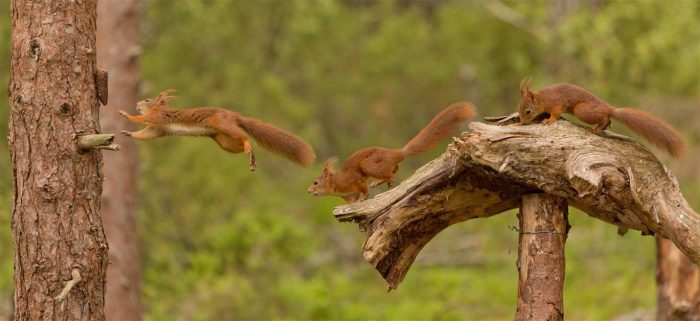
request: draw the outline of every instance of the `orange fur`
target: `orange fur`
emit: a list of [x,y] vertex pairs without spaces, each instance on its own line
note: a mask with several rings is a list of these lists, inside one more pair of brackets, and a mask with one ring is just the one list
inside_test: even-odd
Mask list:
[[118,111],[134,123],[146,125],[144,129],[134,132],[121,131],[126,135],[141,140],[154,139],[164,136],[174,135],[179,136],[204,136],[212,138],[222,149],[232,153],[239,153],[244,152],[249,155],[249,164],[251,171],[256,169],[255,157],[248,135],[252,137],[264,147],[296,163],[307,166],[313,163],[315,159],[315,154],[311,146],[296,136],[288,132],[254,118],[246,117],[229,110],[218,108],[196,108],[181,110],[170,108],[167,104],[171,90],[165,90],[153,99],[145,99],[137,103],[137,109],[141,115],[130,115],[123,111]]
[[674,158],[679,158],[685,153],[685,145],[681,135],[672,127],[660,119],[652,115],[635,109],[627,108],[617,108],[612,111],[611,117],[617,119],[651,142],[660,147],[665,148]]
[[520,84],[520,101],[518,110],[520,118],[522,124],[530,123],[543,113],[549,114],[549,118],[543,121],[543,124],[553,123],[565,112],[572,114],[582,121],[596,126],[590,129],[593,133],[598,133],[610,127],[610,118],[617,119],[654,144],[664,149],[675,158],[681,157],[686,149],[681,135],[672,127],[659,118],[645,112],[629,108],[616,108],[583,88],[572,84],[556,84],[548,86],[536,92],[532,92],[529,87],[529,80],[525,79]]
[[[375,187],[386,182],[390,187],[398,169],[398,165],[405,157],[429,150],[457,129],[459,125],[473,117],[476,112],[474,106],[467,102],[461,102],[451,105],[433,118],[431,122],[401,149],[391,149],[379,147],[370,147],[359,150],[349,156],[338,172],[333,172],[332,167],[338,158],[331,158],[325,163],[323,173],[313,182],[308,191],[315,196],[327,195],[334,195],[342,197],[348,203],[364,200],[368,196],[368,187]],[[366,181],[369,176],[376,179],[368,185]]]

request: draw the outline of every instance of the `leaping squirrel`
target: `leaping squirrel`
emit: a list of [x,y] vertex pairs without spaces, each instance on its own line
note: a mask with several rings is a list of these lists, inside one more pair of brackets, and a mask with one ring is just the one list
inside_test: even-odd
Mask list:
[[675,158],[680,158],[685,151],[685,145],[679,132],[662,120],[646,112],[630,108],[616,108],[583,88],[569,83],[555,84],[543,88],[536,92],[530,91],[530,80],[526,78],[520,83],[520,99],[518,111],[522,125],[529,123],[545,112],[550,115],[541,123],[550,124],[559,119],[562,113],[566,112],[572,114],[582,121],[596,126],[589,129],[594,133],[599,133],[610,126],[610,118],[615,118],[628,126],[634,131],[656,145],[664,149]]
[[[338,172],[333,172],[332,167],[338,160],[335,156],[325,162],[322,174],[314,180],[308,191],[315,196],[332,195],[340,196],[348,203],[364,200],[368,194],[368,187],[375,187],[383,183],[391,186],[392,180],[398,169],[398,165],[405,157],[427,151],[432,148],[454,131],[464,122],[472,118],[476,112],[475,107],[469,102],[459,102],[451,105],[434,117],[430,123],[423,129],[401,149],[391,149],[379,147],[369,147],[357,151],[347,158]],[[369,176],[376,179],[368,186],[366,181]]]
[[313,148],[307,143],[293,134],[254,118],[244,116],[238,113],[220,108],[195,108],[180,110],[168,107],[167,100],[175,97],[169,95],[173,90],[164,90],[155,98],[138,101],[136,108],[140,115],[131,115],[122,110],[118,113],[135,123],[147,125],[144,129],[135,132],[121,131],[124,135],[141,140],[148,140],[166,136],[203,136],[212,138],[222,149],[232,153],[246,152],[249,157],[249,167],[252,172],[256,169],[255,157],[248,135],[252,136],[258,143],[267,149],[300,165],[307,166],[315,162],[315,154]]

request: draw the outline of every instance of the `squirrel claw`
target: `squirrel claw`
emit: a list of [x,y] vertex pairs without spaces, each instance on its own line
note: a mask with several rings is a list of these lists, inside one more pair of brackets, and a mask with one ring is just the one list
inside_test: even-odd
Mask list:
[[249,168],[251,172],[255,171],[256,169],[256,163],[254,154],[251,153],[249,157]]
[[597,135],[602,133],[603,131],[603,129],[601,129],[594,127],[588,127],[587,130],[593,134],[595,134]]
[[121,116],[125,117],[129,117],[130,115],[126,112],[122,110],[118,110],[118,112]]
[[392,182],[393,181],[385,180],[375,180],[368,185],[369,188],[373,188],[381,185],[382,184],[386,183],[388,188],[391,188]]
[[132,136],[131,132],[125,130],[121,130],[120,132],[122,135],[131,137]]
[[375,181],[371,183],[367,186],[370,188],[374,188],[382,184],[383,183],[385,182],[383,181]]

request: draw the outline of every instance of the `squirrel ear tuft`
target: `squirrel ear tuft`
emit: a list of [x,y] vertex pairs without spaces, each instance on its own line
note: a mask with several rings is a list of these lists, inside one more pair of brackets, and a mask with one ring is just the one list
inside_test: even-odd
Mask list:
[[328,174],[332,173],[332,171],[333,167],[338,160],[338,158],[336,157],[331,157],[330,159],[326,160],[326,162],[324,164],[324,174]]
[[530,88],[531,82],[532,80],[530,76],[527,76],[523,78],[520,84],[520,92],[522,97],[526,97],[530,93]]
[[167,100],[172,99],[177,97],[175,96],[171,96],[170,94],[176,91],[173,89],[165,89],[156,97],[156,101],[160,103],[162,102],[163,103],[167,102]]

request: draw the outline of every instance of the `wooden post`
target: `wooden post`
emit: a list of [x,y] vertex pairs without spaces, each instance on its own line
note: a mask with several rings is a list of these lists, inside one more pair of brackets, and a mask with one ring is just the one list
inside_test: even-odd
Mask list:
[[523,196],[519,214],[520,230],[518,265],[519,275],[517,309],[515,317],[515,321],[536,320],[543,320],[554,321],[563,320],[563,287],[565,272],[565,260],[564,247],[568,229],[568,207],[566,199],[544,194],[529,194]]

